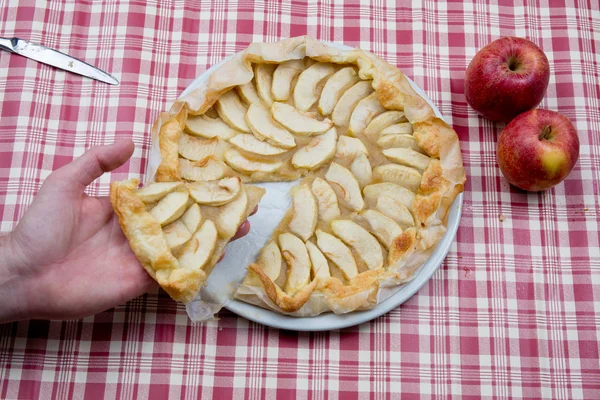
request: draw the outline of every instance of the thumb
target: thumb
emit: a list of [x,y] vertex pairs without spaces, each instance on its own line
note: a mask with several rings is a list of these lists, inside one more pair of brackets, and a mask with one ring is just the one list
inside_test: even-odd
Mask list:
[[131,156],[134,150],[134,143],[130,140],[119,140],[112,144],[101,146],[93,147],[87,151],[81,156],[70,163],[62,167],[51,173],[47,180],[52,182],[54,187],[59,186],[75,189],[82,191],[97,178],[106,172],[112,171],[125,163]]

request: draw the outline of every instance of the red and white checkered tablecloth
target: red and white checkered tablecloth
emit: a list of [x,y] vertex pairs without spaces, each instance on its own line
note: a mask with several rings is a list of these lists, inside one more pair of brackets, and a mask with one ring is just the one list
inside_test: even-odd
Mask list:
[[[397,66],[422,87],[458,132],[468,177],[462,220],[455,244],[438,272],[413,298],[385,316],[353,328],[323,333],[298,333],[266,328],[222,310],[219,321],[191,325],[183,307],[155,291],[114,309],[79,321],[59,322],[35,321],[0,325],[0,399],[108,398],[113,399],[215,398],[384,399],[395,398],[505,398],[600,399],[600,245],[599,241],[600,139],[600,13],[598,0],[494,0],[485,5],[479,1],[374,1],[369,5],[356,1],[156,1],[50,1],[0,0],[0,36],[25,38],[55,48],[107,70],[120,79],[120,86],[111,86],[72,75],[8,53],[0,53],[0,232],[11,231],[48,174],[94,145],[112,142],[116,138],[133,138],[137,148],[131,161],[124,167],[95,181],[89,192],[106,196],[110,180],[143,175],[150,142],[150,126],[160,111],[166,110],[182,90],[210,65],[256,41],[271,41],[304,34],[370,50]],[[551,63],[550,85],[541,106],[559,111],[572,119],[581,139],[580,160],[565,183],[541,194],[526,194],[510,188],[495,162],[495,141],[501,128],[477,116],[464,100],[463,79],[465,68],[478,49],[504,34],[528,37],[542,47]]]

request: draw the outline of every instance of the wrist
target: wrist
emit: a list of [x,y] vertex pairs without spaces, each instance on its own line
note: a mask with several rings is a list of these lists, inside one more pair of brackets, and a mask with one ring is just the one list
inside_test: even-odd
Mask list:
[[0,235],[0,323],[29,319],[29,314],[27,310],[27,300],[25,291],[26,267],[21,258],[14,242],[12,234]]

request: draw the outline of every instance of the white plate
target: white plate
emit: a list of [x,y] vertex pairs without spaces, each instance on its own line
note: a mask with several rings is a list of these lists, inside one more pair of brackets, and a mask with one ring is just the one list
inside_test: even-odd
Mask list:
[[[387,299],[370,310],[362,311],[339,315],[332,313],[326,313],[318,316],[300,318],[281,315],[266,309],[236,300],[232,300],[224,307],[236,314],[258,323],[277,328],[298,331],[325,331],[344,328],[369,321],[382,315],[399,306],[415,294],[431,277],[437,270],[445,258],[454,240],[459,225],[463,201],[463,196],[461,192],[456,198],[449,211],[447,232],[437,245],[431,256],[417,273],[415,278],[403,286],[394,294]],[[180,96],[184,96],[189,93],[207,80],[214,71],[231,57],[231,55],[213,66],[203,73],[188,86]],[[409,77],[408,79],[410,83],[417,93],[423,97],[431,106],[439,118],[444,118],[437,108],[425,94]],[[343,50],[352,48],[336,43],[328,43],[329,45]]]

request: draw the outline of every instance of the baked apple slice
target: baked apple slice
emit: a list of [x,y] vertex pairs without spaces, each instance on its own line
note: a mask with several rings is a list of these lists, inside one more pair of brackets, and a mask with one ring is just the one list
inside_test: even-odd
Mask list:
[[324,86],[319,99],[318,110],[322,115],[327,116],[333,112],[335,106],[339,101],[344,92],[358,82],[359,82],[359,78],[356,69],[352,67],[344,67],[332,75],[327,81]]
[[316,177],[312,183],[311,189],[317,201],[319,219],[327,224],[329,224],[332,220],[337,219],[341,215],[336,194],[330,185],[322,178]]
[[216,227],[222,237],[233,237],[240,225],[246,217],[246,211],[248,207],[248,196],[244,187],[243,186],[235,199],[221,207],[220,211],[215,220]]
[[158,182],[147,186],[140,189],[137,193],[138,197],[145,203],[154,203],[164,197],[168,194],[183,186],[183,182]]
[[233,145],[239,149],[249,153],[255,154],[261,156],[274,156],[279,155],[285,153],[290,150],[275,146],[274,146],[265,141],[258,140],[254,135],[250,134],[239,134],[230,139],[229,143]]
[[192,233],[188,230],[186,226],[181,219],[179,219],[168,225],[163,228],[163,231],[169,247],[172,250],[177,251],[186,243],[191,239]]
[[250,130],[245,120],[245,116],[247,109],[242,103],[234,90],[229,90],[220,96],[215,105],[217,111],[220,118],[232,128],[246,133],[250,133]]
[[182,133],[179,138],[178,147],[178,152],[180,156],[192,161],[199,161],[211,155],[217,157],[222,156],[224,141],[218,137],[215,137],[211,139],[202,139],[194,137],[184,133]]
[[162,227],[178,219],[186,211],[189,194],[186,190],[178,190],[170,193],[163,197],[149,212]]
[[386,182],[382,183],[367,185],[363,190],[366,201],[371,207],[376,204],[378,199],[385,196],[390,198],[397,199],[400,203],[405,205],[405,207],[410,208],[415,197],[415,194],[411,191],[399,185],[393,183]]
[[356,138],[344,135],[339,137],[335,154],[336,158],[353,160],[358,154],[363,154],[368,155],[368,151],[366,147],[362,141]]
[[295,234],[304,241],[308,240],[314,233],[317,224],[318,214],[317,202],[315,197],[307,185],[302,185],[297,188],[296,187],[292,197],[293,209],[293,217],[288,226],[291,232]]
[[247,105],[251,105],[253,103],[260,101],[260,97],[259,97],[254,83],[251,81],[244,84],[235,87],[236,91],[240,97]]
[[386,111],[377,98],[376,92],[359,101],[351,115],[349,123],[348,135],[354,136],[358,133],[363,133],[365,129],[371,120],[378,115]]
[[364,208],[365,204],[361,194],[361,190],[358,181],[348,169],[334,162],[329,165],[330,167],[324,178],[329,182],[339,198],[342,200],[345,205],[353,211],[359,211]]
[[225,204],[233,200],[239,193],[241,189],[241,180],[237,177],[231,177],[229,178],[224,178],[216,181],[200,182],[191,183],[187,185],[190,194],[196,203],[203,205],[210,205],[217,206]]
[[231,170],[222,161],[211,155],[197,162],[192,162],[183,158],[179,160],[179,175],[184,179],[191,181],[210,181],[220,179],[231,173]]
[[290,131],[301,136],[312,136],[321,134],[327,131],[333,127],[333,122],[327,119],[321,121],[310,117],[302,113],[295,108],[285,103],[274,102],[271,108],[271,111],[274,119]]
[[394,220],[375,210],[363,210],[358,215],[367,223],[369,232],[375,236],[386,249],[390,248],[394,239],[403,233],[402,229]]
[[272,145],[275,146],[286,149],[290,149],[296,146],[295,140],[292,134],[272,118],[270,111],[265,106],[260,103],[254,103],[250,105],[246,114],[246,120],[253,134],[261,141],[266,141]]
[[379,147],[383,149],[392,148],[408,148],[418,152],[423,153],[423,151],[418,145],[415,138],[411,135],[407,134],[391,134],[382,136],[376,142]]
[[308,145],[298,150],[292,158],[292,164],[295,168],[312,170],[320,167],[332,158],[333,158],[336,148],[337,134],[335,128],[331,128],[327,133],[312,138]]
[[331,222],[331,227],[336,236],[340,238],[345,243],[353,248],[361,259],[362,259],[370,270],[381,268],[383,267],[383,254],[380,246],[377,240],[369,232],[359,225],[352,221],[348,220],[335,220]]
[[194,116],[188,118],[186,122],[185,129],[186,132],[192,135],[207,139],[211,139],[217,137],[226,140],[232,137],[238,133],[237,131],[218,118],[214,118],[204,115]]
[[369,138],[373,140],[379,137],[379,136],[384,129],[389,127],[400,122],[406,121],[406,118],[404,112],[398,111],[387,111],[370,120],[371,121],[364,130],[364,134]]
[[287,101],[289,98],[292,91],[292,82],[295,77],[305,70],[305,63],[303,59],[297,60],[289,60],[278,65],[273,74],[272,88],[271,89],[273,97],[275,101]]
[[373,168],[373,176],[375,180],[394,183],[404,187],[414,192],[416,192],[420,185],[421,184],[422,176],[417,170],[403,165],[393,164],[384,164]]
[[376,200],[375,208],[383,214],[389,217],[398,223],[403,229],[407,229],[414,226],[415,224],[413,216],[406,205],[399,201],[391,197],[386,196],[382,196]]
[[381,130],[380,135],[383,136],[393,134],[412,134],[413,132],[413,127],[411,123],[409,122],[401,122],[403,123],[394,124],[387,127]]
[[361,81],[345,91],[336,105],[332,113],[332,119],[336,126],[341,127],[339,126],[348,127],[352,113],[359,102],[368,96],[373,92],[371,81]]
[[318,101],[320,96],[319,83],[336,71],[336,67],[334,64],[317,62],[302,72],[299,76],[295,87],[293,93],[294,104],[297,109],[301,111],[308,111],[314,103]]
[[312,273],[315,278],[330,278],[330,273],[329,266],[326,258],[316,245],[309,241],[305,243],[311,262],[312,266]]
[[350,167],[350,170],[357,180],[361,188],[372,183],[373,177],[373,171],[368,158],[365,154],[361,153],[355,157]]
[[182,216],[180,220],[182,221],[190,233],[195,233],[199,228],[202,221],[202,216],[200,208],[198,204],[192,204],[188,209]]
[[206,220],[198,231],[194,234],[192,238],[186,245],[178,259],[180,266],[187,269],[202,269],[210,259],[217,243],[218,234],[214,223],[210,220]]
[[271,241],[261,250],[257,259],[257,263],[261,266],[266,275],[274,282],[279,276],[281,272],[282,262],[282,257],[281,252],[275,241]]
[[358,268],[350,250],[341,240],[334,236],[321,230],[317,229],[316,231],[317,241],[317,245],[324,255],[336,265],[341,271],[346,279],[351,279],[358,274]]
[[305,244],[296,236],[290,233],[284,233],[278,236],[279,245],[281,249],[281,253],[288,267],[287,279],[285,283],[284,290],[288,295],[293,296],[304,287],[309,284],[310,280],[311,262]]
[[431,159],[427,156],[423,154],[407,148],[390,148],[383,150],[383,154],[389,159],[397,163],[420,170],[421,172],[425,170]]
[[256,89],[259,97],[269,106],[273,103],[273,96],[271,91],[273,79],[273,74],[277,65],[275,64],[263,64],[265,63],[255,65],[254,72],[255,75],[254,78],[256,85]]
[[263,173],[272,173],[281,167],[283,163],[279,161],[260,161],[247,158],[238,151],[234,149],[229,149],[224,154],[225,162],[233,169],[242,173],[249,174],[258,172]]

